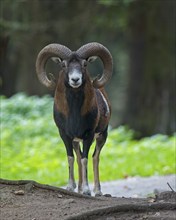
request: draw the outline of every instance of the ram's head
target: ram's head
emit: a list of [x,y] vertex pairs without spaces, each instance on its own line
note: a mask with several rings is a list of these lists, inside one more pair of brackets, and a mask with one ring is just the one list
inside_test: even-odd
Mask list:
[[81,86],[84,81],[84,75],[87,69],[87,62],[93,62],[98,56],[102,60],[104,68],[102,73],[101,78],[96,77],[93,81],[93,86],[96,88],[102,88],[111,77],[112,73],[112,57],[110,53],[107,48],[102,45],[98,43],[88,43],[79,48],[77,51],[72,51],[65,46],[58,44],[50,44],[43,48],[38,55],[36,62],[36,71],[39,79],[42,84],[51,89],[55,88],[55,80],[50,73],[50,80],[48,77],[45,68],[47,62],[49,58],[52,58],[55,62],[59,62],[63,71],[64,71],[68,80],[68,85],[74,88]]

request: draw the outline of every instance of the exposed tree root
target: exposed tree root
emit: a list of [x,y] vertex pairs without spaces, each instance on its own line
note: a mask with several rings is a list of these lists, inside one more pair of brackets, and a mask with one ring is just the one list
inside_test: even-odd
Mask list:
[[65,195],[72,196],[79,198],[96,199],[97,199],[97,198],[89,196],[88,196],[74,192],[71,192],[62,188],[57,187],[44,184],[41,184],[32,180],[12,180],[0,179],[0,184],[13,185],[25,185],[25,189],[26,191],[30,191],[35,187],[37,188],[49,190],[56,191]]
[[111,216],[114,214],[114,215],[119,212],[138,212],[138,213],[142,212],[146,212],[166,210],[176,210],[176,204],[172,203],[167,203],[163,202],[165,203],[161,203],[137,204],[126,204],[108,207],[106,208],[101,208],[89,211],[76,215],[68,217],[66,220],[87,220],[96,219],[96,217],[100,217]]

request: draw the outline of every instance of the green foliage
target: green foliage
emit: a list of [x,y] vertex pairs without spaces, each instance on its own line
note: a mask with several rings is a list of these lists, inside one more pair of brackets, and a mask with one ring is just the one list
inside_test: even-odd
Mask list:
[[[67,159],[65,149],[52,118],[52,111],[53,101],[51,97],[45,95],[43,98],[35,97],[28,97],[23,94],[18,94],[9,99],[1,96],[1,177],[9,179],[32,179],[43,183],[47,183],[57,185],[62,185],[66,183],[68,177],[67,172]],[[156,135],[149,138],[145,138],[138,141],[133,139],[134,132],[124,127],[120,127],[110,131],[106,145],[103,149],[101,154],[100,173],[101,181],[114,180],[119,178],[123,178],[127,176],[133,176],[137,175],[146,176],[157,174],[167,174],[174,173],[175,155],[175,150],[174,146],[175,136],[170,137],[162,135]],[[93,173],[92,169],[91,156],[89,158],[89,177],[93,182]],[[93,145],[90,153],[93,154]]]

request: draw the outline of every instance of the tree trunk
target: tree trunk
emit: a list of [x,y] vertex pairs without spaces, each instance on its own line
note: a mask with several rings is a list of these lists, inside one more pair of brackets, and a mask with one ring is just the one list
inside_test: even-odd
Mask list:
[[174,116],[176,111],[175,106],[173,108],[174,98],[174,51],[174,11],[175,1],[170,0],[166,1],[159,0],[155,1],[151,1],[136,1],[131,4],[129,20],[129,38],[130,40],[129,45],[130,49],[129,60],[130,60],[129,67],[129,72],[128,97],[126,105],[126,110],[124,116],[124,123],[128,125],[139,132],[140,136],[149,135],[156,133],[165,133],[170,134],[175,131],[175,118]]

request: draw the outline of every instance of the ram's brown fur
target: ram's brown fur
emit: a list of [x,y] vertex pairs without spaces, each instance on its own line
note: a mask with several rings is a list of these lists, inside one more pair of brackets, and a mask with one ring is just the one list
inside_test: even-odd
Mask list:
[[65,90],[64,79],[64,72],[62,71],[60,71],[58,80],[55,92],[55,98],[54,96],[55,103],[57,110],[63,114],[63,115],[68,116],[69,112],[68,104],[66,98]]
[[[51,88],[55,87],[55,82],[52,77],[49,81],[45,70],[45,66],[48,59],[52,57],[58,57],[59,63],[61,63],[61,69],[56,87],[54,99],[54,119],[66,148],[69,166],[69,181],[67,189],[73,191],[76,186],[74,178],[74,171],[73,167],[74,159],[73,149],[75,150],[77,157],[79,173],[78,191],[90,196],[90,190],[88,185],[87,172],[87,160],[90,147],[95,137],[96,141],[95,150],[93,154],[94,186],[94,191],[96,195],[101,195],[101,190],[99,178],[99,158],[100,152],[107,138],[107,131],[111,113],[111,107],[105,91],[104,86],[111,76],[112,72],[112,58],[110,52],[101,44],[93,42],[82,46],[75,52],[64,46],[59,44],[51,44],[42,49],[37,57],[36,66],[37,74],[39,79],[46,87]],[[96,55],[102,60],[104,67],[103,73],[100,79],[91,80],[90,75],[87,69],[87,62],[91,62],[90,60],[94,59]],[[73,73],[82,76],[79,78],[69,78]],[[77,83],[77,79],[79,79],[80,83],[79,85],[70,83],[70,79]],[[81,151],[79,143],[81,140],[83,143],[83,147]]]

